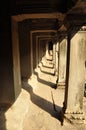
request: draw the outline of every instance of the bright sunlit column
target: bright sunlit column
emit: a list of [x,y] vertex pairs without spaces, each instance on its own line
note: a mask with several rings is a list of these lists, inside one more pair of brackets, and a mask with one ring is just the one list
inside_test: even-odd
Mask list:
[[59,68],[58,72],[59,70],[58,82],[58,86],[64,86],[65,85],[66,75],[66,66],[67,52],[67,37],[65,37],[59,44]]
[[74,114],[74,113],[78,114],[83,113],[83,101],[84,91],[85,75],[85,71],[86,67],[85,69],[86,53],[86,31],[83,30],[82,32],[81,30],[79,31],[72,37],[71,36],[73,35],[70,36],[68,44],[69,47],[68,48],[67,59],[68,57],[67,61],[68,59],[67,66],[68,66],[67,69],[68,69],[67,74],[66,86],[65,93],[65,99],[64,104],[66,108],[66,112],[64,113],[70,113]]
[[57,77],[58,79],[58,62],[59,50],[59,42],[57,42],[56,45],[56,52],[55,50],[56,55],[55,53],[56,58],[54,59],[56,59],[55,68],[55,74]]
[[46,42],[46,60],[47,58],[48,60],[49,54],[48,51],[49,53],[48,45],[49,47],[48,42]]

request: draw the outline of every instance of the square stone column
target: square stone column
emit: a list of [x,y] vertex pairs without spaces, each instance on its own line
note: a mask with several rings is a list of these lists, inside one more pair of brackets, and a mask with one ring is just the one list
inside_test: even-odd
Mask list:
[[38,41],[38,65],[40,62],[40,47],[39,38]]
[[16,99],[19,94],[21,90],[21,79],[20,64],[20,60],[19,45],[19,41],[18,28],[18,24],[14,21],[12,21],[12,44],[13,58],[13,74],[14,78],[13,76],[14,80],[14,91],[15,97]]
[[55,69],[56,57],[56,45],[57,44],[53,43],[53,63],[54,71],[55,73]]
[[36,67],[38,67],[38,39],[36,37]]
[[55,57],[56,55],[55,60],[56,58],[55,62],[56,60],[55,65],[55,74],[57,77],[58,80],[58,65],[59,61],[58,63],[59,53],[59,42],[57,42],[56,45],[56,49],[55,54],[56,52]]
[[21,78],[24,80],[28,80],[30,77],[32,73],[32,67],[34,67],[30,65],[32,65],[31,59],[32,55],[32,46],[30,40],[31,37],[29,37],[33,35],[30,35],[30,30],[28,26],[29,26],[29,23],[26,23],[24,20],[22,23],[22,20],[19,24],[18,22],[18,28],[19,36],[19,40],[20,54],[20,64],[21,74]]
[[[71,36],[68,41],[68,48],[67,59],[68,57],[67,66],[67,70],[68,68],[67,73],[66,82],[65,97],[64,106],[66,109],[65,113],[74,114],[72,115],[73,117],[75,113],[76,115],[84,113],[83,112],[83,101],[84,91],[85,75],[85,71],[86,67],[85,69],[86,53],[86,32],[84,31],[78,31],[75,35]],[[76,120],[76,116],[75,118]],[[78,119],[79,117],[77,117]],[[81,116],[80,118],[81,119]]]
[[58,69],[59,73],[58,80],[58,84],[56,85],[60,86],[64,86],[65,85],[66,75],[66,66],[67,52],[67,37],[65,37],[59,44],[59,71]]
[[37,53],[36,48],[37,50],[36,40],[34,35],[32,33],[32,50],[33,56],[32,54],[33,61],[32,59],[33,63],[33,71],[34,73],[34,69],[35,69],[37,65],[37,60],[36,62],[37,58],[37,54],[36,56]]
[[[18,24],[13,20],[12,19],[12,23],[11,26],[12,24],[11,28],[9,24],[7,24],[7,28],[5,28],[5,31],[1,34],[2,36],[1,42],[0,57],[1,60],[0,65],[0,75],[1,73],[0,82],[0,106],[7,105],[12,105],[19,95],[21,91],[21,79],[20,68],[20,64],[19,47],[18,30]],[[11,22],[9,19],[9,23]],[[12,37],[11,39],[11,35],[12,33]]]
[[49,47],[48,49],[49,44],[50,43],[46,42],[46,59],[48,59],[49,55]]

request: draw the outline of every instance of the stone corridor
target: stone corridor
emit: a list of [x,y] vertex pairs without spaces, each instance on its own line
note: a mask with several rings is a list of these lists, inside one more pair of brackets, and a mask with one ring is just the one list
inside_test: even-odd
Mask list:
[[[61,111],[63,106],[64,96],[65,86],[61,86],[56,88],[56,80],[57,76],[54,75],[53,63],[52,62],[52,57],[49,57],[49,59],[47,59],[44,57],[37,68],[35,70],[33,74],[28,81],[23,81],[22,84],[22,91],[20,95],[16,101],[6,112],[4,108],[3,107],[0,111],[0,130],[73,130],[85,130],[86,128],[85,121],[83,126],[83,124],[79,124],[78,126],[78,122],[75,124],[70,123],[69,121],[64,118],[64,119]],[[84,111],[86,112],[85,107],[86,109],[86,100],[84,97]]]
[[0,130],[54,130],[63,129],[86,130],[86,0],[46,0],[16,0],[6,1],[2,0],[0,6],[0,10],[1,14],[0,21],[0,41],[1,45],[0,50],[0,110]]

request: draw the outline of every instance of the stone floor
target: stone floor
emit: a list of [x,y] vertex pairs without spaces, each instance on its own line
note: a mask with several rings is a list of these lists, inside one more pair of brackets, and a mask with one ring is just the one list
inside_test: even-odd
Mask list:
[[[61,113],[62,105],[63,107],[64,95],[64,87],[59,88],[61,87],[55,89],[55,85],[57,77],[55,76],[54,75],[53,65],[51,60],[49,59],[47,60],[43,59],[43,60],[39,65],[37,69],[35,69],[34,73],[28,81],[23,81],[22,84],[22,89],[21,93],[15,103],[8,109],[1,108],[0,111],[0,130],[86,130],[86,124],[84,120],[84,124],[72,124],[65,119],[63,121],[63,114]],[[86,109],[86,100],[84,97],[84,112]],[[63,122],[63,126],[62,124]]]

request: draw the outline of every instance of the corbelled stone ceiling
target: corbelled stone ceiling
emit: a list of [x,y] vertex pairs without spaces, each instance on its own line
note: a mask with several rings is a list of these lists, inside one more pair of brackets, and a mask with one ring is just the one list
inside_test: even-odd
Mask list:
[[[9,0],[7,1],[3,0],[0,5],[0,11],[1,15],[0,20],[1,29],[3,25],[3,29],[4,28],[8,27],[9,21],[10,16],[17,15],[26,14],[30,14],[29,17],[30,17],[31,14],[32,16],[33,17],[33,14],[43,14],[39,16],[36,16],[39,17],[39,21],[35,16],[33,19],[35,20],[31,20],[33,27],[35,26],[38,27],[38,26],[45,27],[51,26],[51,28],[56,29],[54,28],[58,29],[66,20],[66,23],[67,27],[69,23],[75,25],[77,22],[77,24],[81,24],[81,20],[84,24],[86,21],[86,16],[85,18],[86,12],[86,0]],[[55,14],[56,12],[56,17],[52,18],[52,19],[51,21],[50,16],[48,18],[47,16],[54,13]],[[22,18],[24,17],[28,17],[28,16],[23,15]],[[44,18],[43,13],[46,14]],[[31,18],[30,18],[26,18],[29,19],[29,23]],[[55,15],[51,16],[53,17]],[[42,17],[43,15],[43,19]]]
[[60,12],[65,13],[76,4],[78,0],[12,0],[11,3],[11,7],[12,13],[37,13],[52,12],[58,12],[56,11]]

